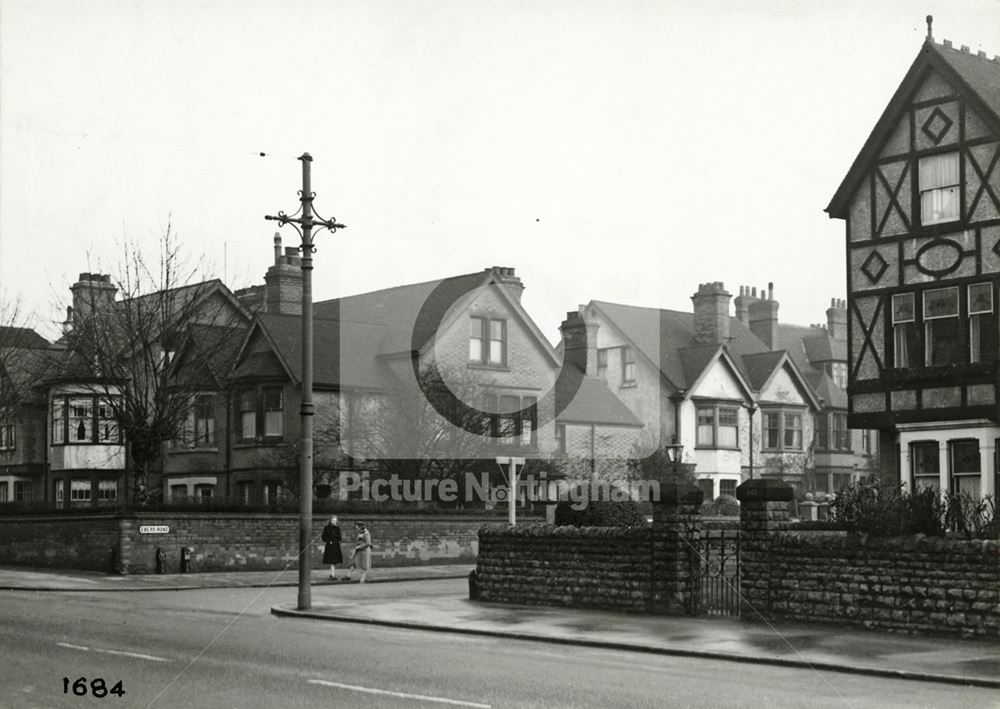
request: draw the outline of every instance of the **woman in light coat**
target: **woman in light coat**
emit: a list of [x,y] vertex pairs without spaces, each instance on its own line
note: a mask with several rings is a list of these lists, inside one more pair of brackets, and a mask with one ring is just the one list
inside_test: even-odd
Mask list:
[[357,533],[357,543],[352,551],[353,567],[349,574],[349,579],[353,573],[353,568],[358,569],[361,573],[360,580],[360,584],[365,582],[367,573],[371,565],[371,551],[372,547],[370,534],[363,522],[356,522],[355,525]]

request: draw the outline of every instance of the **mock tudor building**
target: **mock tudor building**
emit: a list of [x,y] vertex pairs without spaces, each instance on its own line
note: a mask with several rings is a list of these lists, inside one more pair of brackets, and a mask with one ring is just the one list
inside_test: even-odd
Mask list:
[[684,463],[695,464],[695,474],[708,499],[733,494],[739,482],[753,476],[778,477],[803,490],[832,492],[874,466],[873,449],[866,451],[863,442],[872,436],[846,430],[846,394],[843,389],[846,364],[846,314],[842,302],[834,301],[824,326],[799,327],[780,324],[773,289],[742,287],[734,302],[736,315],[730,315],[732,296],[720,282],[701,284],[693,297],[693,312],[638,307],[599,301],[581,307],[582,317],[590,323],[597,377],[607,384],[663,445],[681,444]]
[[1000,58],[934,41],[929,16],[927,38],[826,209],[831,217],[845,220],[848,271],[849,351],[849,426],[879,430],[884,469],[891,471],[893,480],[980,496],[996,492],[1000,430],[998,307],[1000,272]]

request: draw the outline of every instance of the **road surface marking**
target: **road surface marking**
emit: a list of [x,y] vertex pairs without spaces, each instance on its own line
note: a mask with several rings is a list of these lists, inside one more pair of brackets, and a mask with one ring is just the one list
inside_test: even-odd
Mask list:
[[169,662],[169,659],[151,655],[139,653],[109,649],[92,648],[85,646],[74,645],[68,643],[58,642],[57,645],[65,648],[84,651],[93,651],[99,653],[105,654],[125,656],[152,661],[161,662]]
[[322,680],[308,680],[309,683],[360,692],[424,701],[482,709],[491,709],[491,705],[431,696],[413,694],[379,689]]

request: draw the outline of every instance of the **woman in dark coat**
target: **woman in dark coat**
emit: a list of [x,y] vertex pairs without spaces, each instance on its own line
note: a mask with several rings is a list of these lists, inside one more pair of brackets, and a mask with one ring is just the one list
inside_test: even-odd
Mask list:
[[335,566],[339,563],[343,563],[343,558],[341,548],[341,531],[338,525],[338,520],[336,516],[332,516],[322,532],[322,539],[325,543],[323,559],[323,564],[330,564],[330,579],[335,581]]

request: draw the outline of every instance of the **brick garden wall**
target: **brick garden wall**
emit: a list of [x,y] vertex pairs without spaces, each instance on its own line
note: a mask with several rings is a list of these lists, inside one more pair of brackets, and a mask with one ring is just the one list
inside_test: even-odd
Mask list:
[[[89,516],[52,515],[0,518],[0,564],[144,574],[155,573],[157,547],[166,552],[166,573],[179,573],[182,547],[193,547],[191,571],[274,570],[297,567],[298,516],[293,514],[233,513],[150,513]],[[374,544],[372,568],[433,563],[472,563],[476,560],[479,527],[495,518],[424,515],[364,516]],[[314,546],[313,567],[321,568],[323,545],[318,537],[328,517],[315,517],[313,521]],[[353,517],[340,516],[340,525],[344,539],[343,551],[346,560],[355,541]],[[139,534],[140,525],[164,525],[170,528],[169,534]]]
[[489,525],[479,531],[479,556],[476,573],[479,600],[491,602],[609,608],[636,612],[648,610],[651,592],[650,558],[652,530],[648,528],[560,527],[537,524],[510,529],[502,525]]
[[768,584],[770,615],[778,620],[847,622],[877,628],[1000,636],[1000,542],[916,537],[880,539],[784,532],[776,535],[771,552]]
[[96,571],[109,571],[115,566],[119,537],[118,523],[115,515],[85,516],[64,516],[40,519],[14,518],[0,520],[0,564],[23,565],[45,568],[65,568]]

